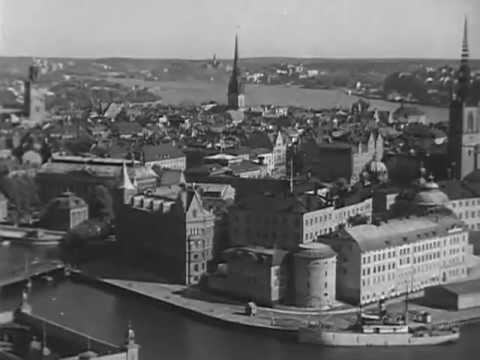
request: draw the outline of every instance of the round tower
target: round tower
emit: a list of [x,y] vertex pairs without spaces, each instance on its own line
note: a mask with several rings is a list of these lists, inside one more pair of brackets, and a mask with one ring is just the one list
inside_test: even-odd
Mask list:
[[327,308],[334,305],[336,294],[336,253],[327,245],[318,243],[314,243],[307,246],[302,246],[300,250],[294,254],[294,277],[295,305],[300,307],[321,308]]

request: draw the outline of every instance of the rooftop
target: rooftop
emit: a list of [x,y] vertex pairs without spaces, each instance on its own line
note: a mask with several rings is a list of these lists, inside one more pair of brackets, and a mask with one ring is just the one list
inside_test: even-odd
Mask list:
[[447,216],[434,216],[430,217],[413,217],[398,219],[393,219],[378,225],[366,224],[351,227],[344,230],[353,240],[357,242],[362,252],[367,252],[390,247],[399,246],[403,244],[412,243],[429,238],[448,233],[448,231],[457,228],[463,230],[463,223],[455,217]]

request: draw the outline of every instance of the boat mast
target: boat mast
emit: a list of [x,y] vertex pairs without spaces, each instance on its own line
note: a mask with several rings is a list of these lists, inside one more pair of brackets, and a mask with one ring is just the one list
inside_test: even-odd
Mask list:
[[405,306],[404,313],[405,323],[408,323],[408,306],[409,292],[413,289],[413,285],[414,271],[413,263],[412,262],[411,271],[411,276],[410,287],[407,285],[405,300]]

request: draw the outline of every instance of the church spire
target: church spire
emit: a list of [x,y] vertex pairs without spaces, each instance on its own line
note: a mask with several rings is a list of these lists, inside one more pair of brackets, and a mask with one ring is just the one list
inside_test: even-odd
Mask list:
[[241,108],[244,106],[243,85],[240,78],[239,62],[238,39],[238,34],[235,34],[234,56],[233,63],[232,71],[230,79],[228,86],[228,104],[230,108],[235,109]]
[[463,40],[462,45],[461,60],[462,64],[467,64],[468,62],[469,56],[468,37],[468,24],[466,15],[464,21]]
[[235,37],[234,54],[233,67],[233,71],[238,77],[238,32],[237,34],[236,32]]
[[468,24],[467,19],[465,16],[464,24],[462,45],[461,58],[460,65],[457,78],[458,82],[458,87],[456,93],[457,98],[462,102],[468,101],[469,94],[470,80],[469,54],[468,41]]

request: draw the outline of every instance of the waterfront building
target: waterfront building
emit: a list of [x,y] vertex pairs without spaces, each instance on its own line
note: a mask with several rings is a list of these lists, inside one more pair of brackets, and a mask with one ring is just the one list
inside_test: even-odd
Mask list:
[[337,297],[342,300],[357,304],[364,304],[423,289],[430,286],[458,281],[466,278],[468,274],[467,258],[473,251],[469,243],[469,234],[462,221],[451,215],[438,213],[426,216],[393,219],[381,223],[360,225],[343,229],[323,241],[331,246],[338,253],[337,288]]
[[337,258],[336,254],[330,246],[320,243],[313,243],[306,245],[302,245],[299,251],[294,253],[293,277],[294,295],[294,304],[299,307],[320,308],[328,308],[334,306],[336,301],[336,276]]
[[467,20],[465,19],[461,57],[461,61],[457,76],[457,83],[456,87],[452,93],[452,98],[450,103],[448,143],[448,164],[455,179],[462,179],[471,172],[479,168],[480,152],[480,105],[474,101],[471,95],[470,87],[471,79],[469,60],[468,38],[467,31]]
[[153,190],[146,193],[133,196],[129,204],[122,206],[117,217],[117,235],[124,248],[126,256],[130,259],[140,261],[142,266],[152,267],[156,272],[173,281],[188,285],[198,283],[207,268],[207,263],[213,258],[215,215],[205,208],[199,191],[191,186],[182,185],[177,192],[173,188]]
[[287,292],[288,269],[286,259],[288,252],[283,250],[251,246],[253,247],[238,247],[225,250],[222,254],[224,262],[218,265],[216,272],[208,277],[208,288],[211,290],[224,293],[234,297],[250,301],[265,305],[270,305],[281,302],[285,299]]
[[312,194],[292,195],[259,194],[240,199],[229,211],[229,233],[232,246],[261,246],[269,248],[276,247],[288,250],[295,250],[300,244],[311,243],[320,235],[331,233],[341,225],[348,225],[352,217],[360,215],[365,217],[367,222],[371,220],[372,214],[372,198],[352,196],[344,198],[341,205],[336,206],[321,196]]
[[69,192],[65,192],[52,200],[48,203],[42,216],[41,223],[42,227],[52,230],[68,231],[89,218],[88,204],[82,199]]
[[478,307],[480,306],[480,280],[476,279],[456,283],[439,285],[431,287],[425,289],[425,300],[428,305],[445,309],[457,311],[460,310]]
[[232,110],[241,109],[245,107],[245,102],[244,85],[242,81],[241,76],[240,70],[238,64],[239,59],[238,52],[238,35],[236,35],[235,40],[234,57],[232,71],[228,86],[228,105]]

